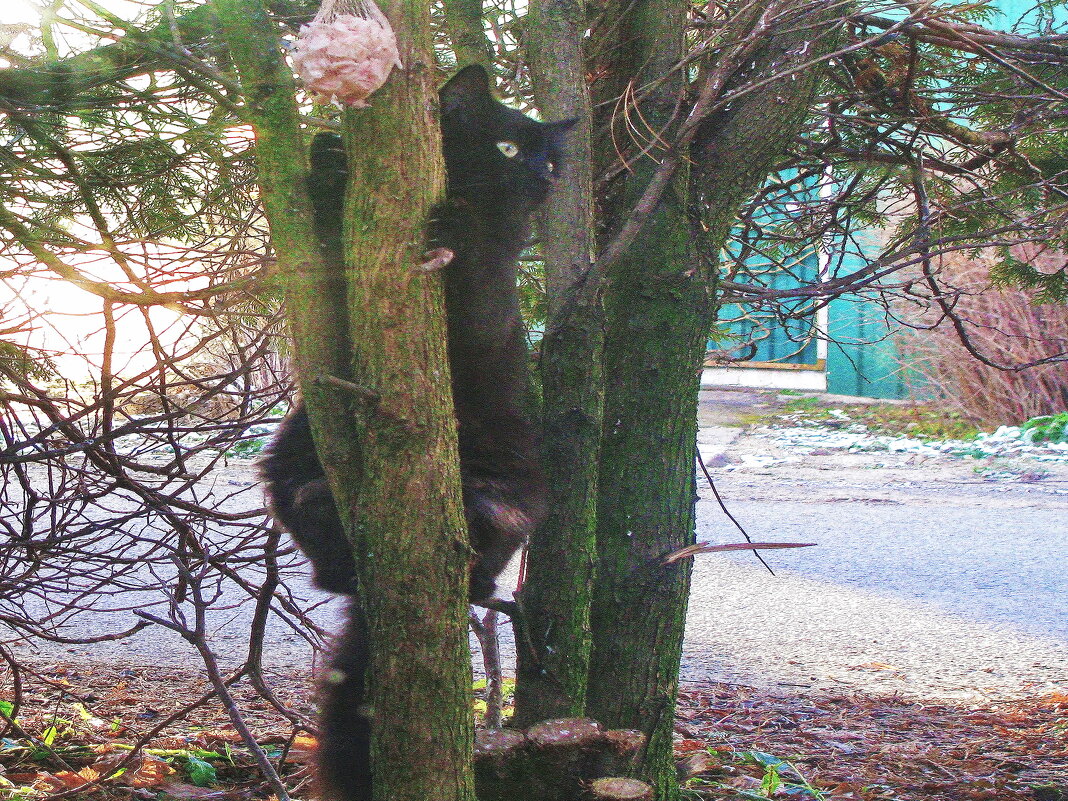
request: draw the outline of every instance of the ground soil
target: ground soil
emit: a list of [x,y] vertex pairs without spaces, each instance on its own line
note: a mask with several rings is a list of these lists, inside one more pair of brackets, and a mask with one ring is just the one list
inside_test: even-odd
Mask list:
[[[1068,694],[1046,694],[1027,699],[978,702],[944,702],[865,693],[783,692],[734,684],[690,684],[681,693],[676,726],[676,753],[694,798],[739,799],[738,791],[757,792],[766,778],[768,762],[777,763],[783,787],[769,797],[855,801],[1062,801],[1068,777]],[[212,698],[158,732],[158,725],[208,688],[194,671],[46,665],[25,678],[24,706],[18,716],[27,730],[39,735],[57,715],[73,721],[53,743],[67,767],[28,759],[18,732],[8,732],[0,764],[16,785],[39,790],[22,797],[33,798],[77,787],[77,778],[113,756],[117,748],[146,737],[152,753],[174,765],[144,776],[143,770],[106,782],[107,794],[98,788],[75,793],[78,798],[184,798],[241,801],[270,794],[222,705]],[[286,753],[282,771],[296,798],[308,798],[311,740],[247,686],[238,686],[234,695],[257,740],[271,754]],[[196,753],[224,770],[212,789],[194,787],[185,775],[181,753]],[[311,713],[308,689],[303,677],[279,676],[272,683],[279,698],[295,711]],[[204,750],[230,753],[228,760],[211,758]],[[77,706],[89,713],[80,717],[71,710]]]

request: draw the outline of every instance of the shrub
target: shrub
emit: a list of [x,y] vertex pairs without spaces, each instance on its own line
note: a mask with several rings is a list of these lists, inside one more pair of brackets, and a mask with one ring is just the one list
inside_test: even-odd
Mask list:
[[[1068,370],[1063,362],[1046,364],[1019,370],[1002,370],[981,363],[963,346],[949,320],[942,320],[935,327],[906,335],[901,351],[912,376],[915,394],[931,397],[951,407],[976,423],[988,426],[1020,422],[1064,412],[1068,407]],[[960,288],[953,309],[966,323],[968,338],[975,349],[998,364],[1019,365],[1068,351],[1068,307],[1059,303],[1033,303],[1034,292],[998,287],[991,283],[988,265],[981,260],[957,261],[946,259],[941,268],[944,284]]]

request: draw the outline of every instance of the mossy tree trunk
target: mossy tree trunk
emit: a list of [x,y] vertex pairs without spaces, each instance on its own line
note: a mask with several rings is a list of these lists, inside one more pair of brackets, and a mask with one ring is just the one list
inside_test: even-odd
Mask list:
[[493,48],[484,31],[483,18],[483,6],[481,0],[443,0],[445,24],[458,67],[476,63],[483,65],[492,73],[493,69]]
[[[638,728],[648,737],[638,773],[656,788],[657,798],[668,799],[678,794],[672,754],[672,733],[690,565],[687,559],[662,568],[661,557],[693,540],[694,456],[696,436],[697,367],[701,359],[710,313],[705,280],[694,272],[687,213],[687,174],[682,170],[650,216],[638,240],[608,267],[606,296],[605,401],[597,515],[598,570],[591,615],[593,638],[586,713],[606,726]],[[610,101],[630,87],[649,87],[636,115],[669,142],[675,129],[674,111],[684,100],[685,86],[675,65],[681,60],[688,4],[677,0],[644,0],[620,4],[619,14],[605,14],[606,34],[596,31],[591,46],[601,55],[593,67],[606,77],[599,86],[596,101]],[[609,235],[620,228],[661,161],[662,147],[654,142],[650,153],[638,158],[604,205],[610,216],[605,222]],[[607,168],[617,149],[607,134],[599,143],[599,155]],[[604,104],[606,127],[614,104]],[[631,131],[617,126],[616,136],[628,137]]]
[[546,120],[577,120],[569,136],[562,174],[541,222],[541,246],[544,257],[548,305],[546,332],[541,349],[540,374],[542,383],[543,455],[550,492],[549,518],[529,543],[527,577],[521,594],[526,630],[537,656],[519,649],[515,716],[518,725],[530,725],[537,720],[583,715],[590,649],[589,611],[596,551],[595,538],[599,443],[603,406],[603,314],[598,277],[591,273],[595,246],[591,140],[592,119],[582,43],[587,25],[585,5],[581,0],[533,0],[528,13],[526,41],[537,103]]
[[216,0],[220,22],[240,75],[249,118],[256,131],[260,180],[281,268],[286,276],[288,313],[295,340],[295,360],[318,451],[351,534],[371,637],[370,698],[375,798],[396,801],[473,801],[471,679],[466,632],[468,547],[460,497],[457,447],[445,344],[444,308],[439,274],[421,271],[427,216],[443,189],[428,5],[417,0],[392,4],[388,13],[398,36],[404,66],[374,98],[373,108],[348,112],[344,123],[350,170],[346,222],[347,254],[341,277],[316,251],[305,184],[306,168],[292,77],[282,58],[277,34],[259,0]]
[[215,0],[212,6],[240,78],[244,103],[244,121],[255,129],[257,174],[266,213],[271,227],[271,243],[277,255],[279,275],[284,284],[287,318],[293,342],[292,360],[317,438],[325,444],[317,450],[332,476],[358,475],[359,456],[354,437],[323,436],[324,431],[347,431],[352,417],[324,376],[346,376],[348,361],[343,277],[337,264],[325,259],[317,245],[310,199],[306,190],[307,170],[306,146],[295,97],[294,77],[280,53],[276,27],[260,0]]
[[365,415],[362,441],[364,468],[355,517],[355,541],[371,636],[370,691],[374,713],[373,761],[376,799],[420,801],[473,798],[470,658],[467,637],[467,567],[470,553],[460,497],[456,439],[445,338],[444,307],[440,273],[421,272],[428,216],[443,187],[428,4],[417,0],[395,3],[389,14],[400,43],[405,68],[374,96],[372,108],[347,112],[344,130],[350,170],[347,210],[349,326],[356,382],[376,395]]
[[[723,91],[807,64],[800,73],[771,82],[706,119],[667,191],[649,212],[638,239],[608,263],[606,297],[605,402],[597,516],[598,564],[591,618],[594,639],[585,713],[608,726],[640,729],[649,738],[637,773],[654,785],[661,801],[679,797],[672,752],[673,722],[690,574],[689,559],[663,566],[663,557],[694,540],[696,404],[705,343],[714,316],[718,259],[740,204],[760,186],[801,128],[819,73],[817,57],[832,44],[841,10],[825,2],[791,1],[742,9],[735,18],[723,52],[744,53]],[[602,76],[595,100],[602,109],[615,109],[610,101],[633,89],[639,98],[629,118],[647,152],[601,201],[607,217],[600,222],[609,237],[623,225],[663,159],[670,157],[673,132],[680,122],[675,110],[693,105],[676,67],[682,55],[686,4],[671,0],[646,0],[605,15],[607,35],[595,30],[590,47],[599,55],[589,71]],[[598,175],[609,171],[618,143],[606,135],[597,145]]]

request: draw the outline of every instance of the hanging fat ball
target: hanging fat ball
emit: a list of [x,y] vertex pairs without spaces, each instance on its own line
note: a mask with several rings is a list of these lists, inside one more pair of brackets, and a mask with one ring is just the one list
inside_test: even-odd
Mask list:
[[313,20],[302,27],[291,53],[294,66],[306,88],[315,94],[315,99],[320,102],[334,101],[358,107],[366,107],[365,99],[384,84],[394,66],[402,68],[395,35],[386,17],[371,0],[352,2],[326,0]]

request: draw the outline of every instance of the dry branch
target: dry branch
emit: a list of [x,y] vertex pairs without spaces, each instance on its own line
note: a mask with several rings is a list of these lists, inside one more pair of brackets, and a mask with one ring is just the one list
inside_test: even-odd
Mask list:
[[721,544],[715,545],[705,542],[702,542],[676,550],[662,559],[661,565],[669,565],[682,559],[689,558],[701,553],[712,553],[751,550],[765,550],[814,547],[816,543],[755,542]]

